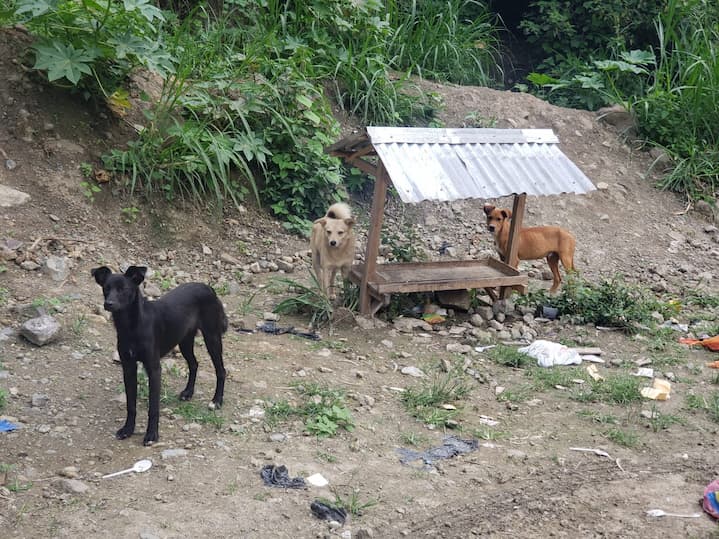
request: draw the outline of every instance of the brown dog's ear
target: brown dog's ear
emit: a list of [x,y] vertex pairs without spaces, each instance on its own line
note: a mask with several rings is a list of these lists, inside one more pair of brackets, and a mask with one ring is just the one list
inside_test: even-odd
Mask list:
[[352,218],[346,218],[345,220],[344,218],[344,223],[349,227],[351,228],[355,223],[355,220]]
[[501,212],[501,213],[505,219],[508,219],[512,217],[512,211],[508,209],[503,209]]
[[491,213],[495,208],[495,206],[490,204],[485,204],[483,209],[486,215],[490,215]]
[[142,283],[146,275],[147,267],[137,266],[129,266],[124,275],[131,280],[134,284],[138,285]]
[[110,269],[104,266],[96,268],[91,270],[91,274],[95,279],[97,283],[101,286],[103,286],[107,279],[112,273]]

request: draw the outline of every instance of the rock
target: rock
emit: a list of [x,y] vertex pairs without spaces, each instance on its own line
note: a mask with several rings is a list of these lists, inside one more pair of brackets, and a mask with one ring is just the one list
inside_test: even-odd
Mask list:
[[17,167],[17,163],[14,160],[10,159],[6,159],[5,164],[6,168],[9,170],[13,170]]
[[[154,533],[155,532],[147,531],[141,531],[139,535],[139,539],[161,539],[159,535]],[[170,480],[169,477],[168,480]]]
[[470,324],[476,327],[483,327],[485,324],[485,320],[483,317],[478,314],[473,314],[470,318],[469,323],[470,321]]
[[263,271],[261,266],[260,266],[259,262],[254,262],[249,266],[248,271],[251,273],[255,274],[262,273]]
[[715,206],[704,200],[697,200],[694,205],[694,210],[698,213],[707,217],[715,221],[717,217],[717,210]]
[[188,450],[180,448],[174,449],[167,449],[163,450],[160,457],[164,460],[181,457],[186,457],[188,454]]
[[374,534],[371,528],[361,528],[356,531],[355,535],[355,539],[372,539],[374,538]]
[[470,306],[470,296],[468,290],[448,290],[446,291],[438,291],[436,294],[437,299],[441,305],[456,308],[465,311],[469,310]]
[[654,159],[654,168],[660,171],[664,171],[671,168],[673,160],[672,160],[671,156],[662,149],[658,147],[652,147],[649,151],[650,156]]
[[160,288],[156,284],[146,281],[144,285],[144,290],[145,294],[149,297],[157,298],[161,296],[162,292]]
[[67,466],[60,471],[59,474],[60,475],[67,478],[72,479],[76,479],[80,476],[79,475],[78,469],[74,466]]
[[86,151],[84,147],[72,141],[64,139],[51,139],[46,142],[44,146],[46,151],[51,154],[64,155],[73,154],[80,155],[85,153]]
[[75,479],[66,478],[66,479],[61,480],[60,484],[63,490],[69,493],[76,494],[83,494],[89,491],[90,487],[86,484],[79,480]]
[[58,334],[60,330],[60,324],[52,316],[44,315],[39,317],[31,319],[22,324],[22,325],[19,333],[35,345],[42,346],[52,341]]
[[277,313],[267,311],[269,312],[263,312],[263,320],[268,321],[274,321],[276,322],[280,320],[280,315]]
[[29,271],[34,271],[40,268],[40,265],[35,262],[36,261],[30,260],[25,260],[20,263],[20,267],[24,270]]
[[229,254],[224,252],[220,254],[220,260],[225,263],[228,264],[236,266],[240,266],[241,262],[236,258]]
[[492,320],[494,318],[494,314],[493,307],[489,306],[481,306],[476,308],[476,314],[486,321]]
[[273,433],[269,436],[269,440],[272,442],[277,442],[277,443],[281,442],[285,442],[287,439],[287,435],[286,435],[282,433]]
[[26,193],[0,184],[0,207],[13,207],[22,205],[30,200],[30,195]]
[[408,333],[413,331],[416,328],[430,332],[434,330],[431,325],[423,320],[412,318],[403,317],[399,317],[394,320],[393,324],[395,328],[399,331]]
[[287,261],[283,259],[278,259],[276,262],[278,269],[286,273],[293,273],[295,268],[293,263]]
[[635,120],[631,112],[627,110],[620,104],[615,104],[608,107],[600,108],[597,112],[598,118],[606,123],[615,127],[620,134],[631,137],[636,133],[636,125]]
[[423,371],[420,369],[414,366],[407,366],[402,368],[400,372],[403,374],[408,375],[414,377],[423,377],[424,375]]
[[34,393],[31,398],[31,407],[36,408],[44,407],[49,401],[49,397],[44,394]]
[[596,188],[601,191],[610,189],[609,188],[609,184],[605,182],[599,182],[596,184]]
[[70,269],[70,260],[66,257],[60,257],[53,255],[49,255],[45,261],[43,267],[43,271],[50,276],[53,281],[58,282],[64,281],[68,277]]

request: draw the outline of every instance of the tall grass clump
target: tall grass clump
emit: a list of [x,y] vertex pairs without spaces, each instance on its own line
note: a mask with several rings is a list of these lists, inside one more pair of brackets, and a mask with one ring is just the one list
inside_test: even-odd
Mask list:
[[501,68],[498,33],[491,13],[485,3],[474,0],[392,0],[387,3],[387,12],[392,31],[389,49],[397,68],[415,72],[423,77],[465,84],[492,86],[497,80],[501,80]]
[[652,143],[664,147],[674,160],[674,169],[660,183],[661,187],[683,193],[692,199],[703,198],[714,200],[719,182],[719,3],[701,0],[669,0],[657,23],[658,53],[653,85],[646,94],[635,100],[633,108],[637,116],[641,134]]

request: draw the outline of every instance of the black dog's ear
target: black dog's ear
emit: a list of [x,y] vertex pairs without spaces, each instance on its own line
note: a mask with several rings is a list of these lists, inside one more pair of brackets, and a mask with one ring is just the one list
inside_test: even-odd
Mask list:
[[91,274],[95,279],[100,286],[104,286],[107,279],[112,273],[110,269],[105,266],[95,268],[91,270]]
[[491,213],[495,208],[496,207],[490,204],[485,204],[483,209],[486,215],[490,215]]
[[145,277],[147,267],[139,266],[129,266],[124,275],[131,280],[134,284],[138,285],[142,283]]

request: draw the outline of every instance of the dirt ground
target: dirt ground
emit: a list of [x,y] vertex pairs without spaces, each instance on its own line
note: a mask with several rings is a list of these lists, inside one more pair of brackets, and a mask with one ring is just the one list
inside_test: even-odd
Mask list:
[[[0,437],[0,537],[68,537],[178,538],[203,536],[256,538],[373,537],[717,537],[717,524],[704,514],[697,518],[650,518],[644,512],[656,508],[677,513],[697,513],[704,486],[718,476],[717,423],[694,402],[717,393],[716,374],[705,366],[711,353],[674,346],[663,348],[651,340],[558,321],[534,324],[540,337],[602,348],[602,374],[636,371],[636,359],[649,358],[673,382],[671,400],[623,405],[576,400],[576,388],[536,388],[526,370],[497,365],[486,353],[451,353],[457,343],[479,344],[468,337],[468,316],[459,312],[434,331],[403,332],[386,322],[367,330],[348,320],[313,341],[296,336],[238,332],[237,327],[251,328],[286,295],[272,281],[278,272],[250,272],[253,262],[269,268],[280,259],[295,268],[289,278],[307,280],[306,240],[283,233],[281,225],[254,207],[219,214],[175,205],[146,205],[124,198],[105,185],[92,201],[82,194],[80,163],[99,164],[99,155],[128,136],[126,128],[82,102],[43,85],[21,66],[24,39],[14,33],[0,33],[0,183],[31,195],[29,203],[0,210],[0,243],[17,258],[0,263],[0,328],[16,328],[42,305],[63,325],[60,339],[40,348],[17,336],[0,341],[0,387],[8,397],[1,415],[23,426]],[[629,282],[650,286],[662,294],[716,293],[717,231],[712,222],[673,195],[655,190],[650,156],[628,146],[592,113],[558,108],[524,94],[422,83],[422,88],[442,96],[444,125],[458,128],[479,117],[495,121],[497,127],[553,128],[565,153],[601,188],[589,195],[529,198],[526,222],[566,225],[578,236],[576,264],[585,278],[597,279],[621,272]],[[114,361],[115,333],[102,308],[101,292],[89,270],[103,263],[115,268],[132,263],[150,266],[155,290],[194,279],[220,286],[232,327],[225,339],[225,360],[229,375],[219,422],[186,419],[172,403],[162,406],[159,444],[142,447],[147,407],[139,402],[137,435],[121,442],[113,438],[125,411],[120,368]],[[443,240],[456,247],[458,258],[492,253],[479,200],[403,207],[394,201],[388,205],[387,223],[398,231],[415,230],[430,257]],[[416,366],[433,378],[449,366],[471,366],[470,393],[457,403],[460,429],[431,429],[410,416],[400,402],[400,390],[423,382],[401,373],[403,367]],[[298,402],[297,383],[313,383],[344,391],[356,428],[329,438],[308,437],[300,420],[271,423],[261,415],[273,402]],[[479,440],[478,450],[439,462],[432,471],[400,464],[397,448],[428,449],[450,434]],[[337,530],[311,515],[310,502],[335,496],[374,503]],[[322,473],[330,486],[288,491],[263,485],[259,471],[266,464],[286,465],[293,477]],[[194,400],[201,409],[211,397],[215,382],[207,355],[198,340],[199,378]],[[52,253],[72,261],[68,278],[58,282],[21,260],[41,264]],[[173,355],[163,364],[167,393],[177,394],[184,385],[184,360]],[[101,475],[127,468],[143,457],[154,461],[149,472],[102,480]],[[709,308],[683,311],[676,316],[682,324],[715,319],[718,312]],[[620,444],[608,434],[607,417],[636,439],[634,444]],[[532,287],[549,286],[541,277],[542,264],[525,264]],[[307,319],[282,317],[279,325],[306,326]],[[604,450],[609,457],[569,449],[578,447]],[[525,398],[508,399],[506,391],[526,392]],[[132,223],[122,209],[137,206]],[[486,426],[483,416],[499,422]]]

